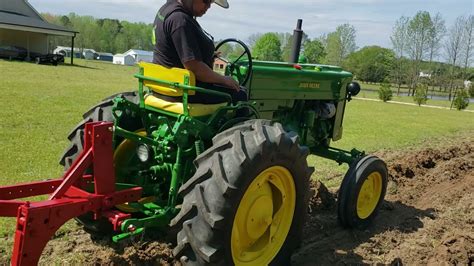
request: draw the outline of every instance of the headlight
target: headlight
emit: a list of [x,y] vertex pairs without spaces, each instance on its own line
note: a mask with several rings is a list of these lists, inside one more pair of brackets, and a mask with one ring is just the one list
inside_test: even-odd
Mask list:
[[352,82],[347,85],[347,91],[350,96],[355,96],[360,92],[361,88],[359,84],[360,83],[355,82]]
[[136,152],[137,156],[141,162],[146,162],[150,159],[151,151],[149,147],[145,144],[141,144],[137,147]]

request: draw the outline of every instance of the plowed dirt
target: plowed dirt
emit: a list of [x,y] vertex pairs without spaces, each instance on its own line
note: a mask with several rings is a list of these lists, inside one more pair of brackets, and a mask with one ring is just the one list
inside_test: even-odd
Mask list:
[[[453,142],[437,148],[428,148],[403,152],[379,152],[377,155],[386,161],[389,169],[389,183],[386,199],[374,224],[365,231],[343,229],[337,222],[336,207],[337,190],[328,189],[319,182],[312,182],[312,194],[309,210],[309,219],[306,225],[301,247],[292,257],[292,265],[374,264],[413,265],[427,264],[470,265],[474,264],[474,137]],[[172,244],[165,241],[153,241],[148,238],[131,240],[121,245],[112,245],[101,240],[92,241],[89,235],[80,229],[55,236],[46,248],[40,263],[46,265],[59,262],[63,264],[110,265],[181,265],[172,257]]]

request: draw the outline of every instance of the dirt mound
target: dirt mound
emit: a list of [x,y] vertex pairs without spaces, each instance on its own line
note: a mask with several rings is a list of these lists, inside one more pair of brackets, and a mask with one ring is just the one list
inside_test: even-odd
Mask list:
[[137,239],[131,239],[119,244],[112,243],[108,240],[102,239],[94,239],[88,234],[79,228],[78,230],[70,232],[63,236],[59,235],[49,242],[44,251],[40,261],[40,265],[50,265],[54,264],[69,265],[74,265],[78,264],[83,265],[182,265],[174,260],[172,253],[172,245],[163,241],[150,240],[145,234],[145,238]]
[[[389,183],[386,199],[374,225],[364,231],[342,229],[338,224],[336,208],[337,193],[336,189],[329,189],[319,182],[312,182],[308,221],[304,229],[304,236],[301,247],[292,257],[292,265],[372,264],[415,265],[424,264],[473,265],[474,258],[474,136],[468,140],[453,142],[443,148],[429,148],[404,152],[378,152],[379,156],[386,160],[389,171]],[[120,245],[100,240],[92,241],[88,234],[76,227],[69,231],[58,234],[47,246],[40,261],[42,265],[60,264],[75,265],[181,265],[172,257],[172,245],[164,241],[156,241],[154,237],[145,235],[145,239],[133,239]]]
[[[389,184],[386,198],[375,224],[366,231],[348,230],[342,228],[337,224],[336,207],[327,208],[324,198],[336,198],[336,191],[329,191],[329,195],[323,192],[321,198],[313,197],[311,201],[311,211],[300,250],[292,257],[293,265],[371,264],[416,265],[422,264],[473,265],[474,256],[474,138],[436,149],[432,148],[403,152],[383,154],[389,169]],[[317,191],[328,191],[320,188],[321,184],[316,184]]]

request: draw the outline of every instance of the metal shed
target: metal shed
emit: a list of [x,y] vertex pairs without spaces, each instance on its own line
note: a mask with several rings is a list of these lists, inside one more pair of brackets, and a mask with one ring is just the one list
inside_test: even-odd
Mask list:
[[147,51],[135,49],[131,49],[126,52],[123,54],[133,56],[135,63],[138,63],[143,61],[146,62],[152,62],[153,60],[153,52],[151,51]]
[[[28,2],[27,0],[0,0],[0,45],[8,45],[21,47],[26,49],[29,57],[30,52],[46,54],[50,51],[49,42],[48,40],[49,36],[67,36],[71,37],[72,47],[74,47],[74,38],[78,32],[59,26],[48,23]],[[71,64],[73,64],[73,57],[71,57]]]
[[136,62],[135,59],[132,55],[126,54],[115,54],[113,58],[113,63],[115,64],[126,65],[130,66],[135,65]]

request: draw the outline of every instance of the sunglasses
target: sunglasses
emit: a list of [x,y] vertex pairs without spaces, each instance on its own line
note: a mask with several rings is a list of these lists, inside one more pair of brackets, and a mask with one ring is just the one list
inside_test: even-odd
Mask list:
[[203,3],[206,4],[210,4],[214,3],[214,0],[203,0]]

